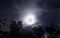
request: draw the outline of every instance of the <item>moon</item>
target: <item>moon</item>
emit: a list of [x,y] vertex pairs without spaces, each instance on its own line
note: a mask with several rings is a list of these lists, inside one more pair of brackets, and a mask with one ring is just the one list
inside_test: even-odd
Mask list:
[[26,17],[25,22],[29,25],[31,25],[35,23],[35,19],[33,15],[30,15]]

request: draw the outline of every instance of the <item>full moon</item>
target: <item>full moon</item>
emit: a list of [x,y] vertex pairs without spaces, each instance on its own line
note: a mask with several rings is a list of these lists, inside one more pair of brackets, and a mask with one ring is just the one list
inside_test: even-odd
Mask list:
[[25,22],[29,25],[31,25],[35,23],[35,19],[34,16],[30,15],[26,17]]

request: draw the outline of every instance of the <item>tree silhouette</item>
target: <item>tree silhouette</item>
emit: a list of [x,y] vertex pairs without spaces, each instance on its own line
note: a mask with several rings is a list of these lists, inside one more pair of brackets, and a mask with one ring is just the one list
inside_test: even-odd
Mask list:
[[2,24],[2,20],[0,20],[0,38],[3,38],[3,34],[2,27],[1,22]]
[[11,23],[10,28],[11,29],[10,32],[10,38],[19,38],[19,32],[18,34],[19,28],[18,30],[18,25],[17,25],[15,20],[14,19]]
[[0,20],[0,24],[2,21],[3,20]]
[[36,26],[34,29],[35,33],[37,37],[38,38],[44,38],[44,29],[43,31],[42,27],[39,26],[38,29]]
[[60,29],[58,29],[57,32],[57,38],[60,38]]
[[54,29],[54,24],[50,24],[52,25],[48,28],[47,29],[49,34],[48,38],[57,38],[57,31],[55,27]]
[[18,30],[20,38],[23,38],[23,26],[22,21],[18,21],[17,26],[18,24],[18,29],[20,30]]
[[23,26],[22,21],[18,21],[17,26],[18,24],[18,29],[20,29],[20,32],[23,32]]

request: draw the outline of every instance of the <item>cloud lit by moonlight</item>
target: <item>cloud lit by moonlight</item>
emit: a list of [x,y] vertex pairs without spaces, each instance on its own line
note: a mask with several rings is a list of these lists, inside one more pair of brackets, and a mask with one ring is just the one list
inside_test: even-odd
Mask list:
[[[42,10],[44,9],[40,8],[38,7],[40,6],[38,6],[36,1],[32,0],[28,0],[30,1],[27,0],[27,1],[21,4],[21,5],[15,7],[18,9],[18,12],[17,12],[19,16],[18,19],[19,20],[21,20],[22,21],[24,26],[27,25],[27,26],[37,24],[35,23],[40,22],[38,20],[38,16],[41,16],[42,14]],[[25,4],[26,2],[26,6]],[[39,20],[40,20],[40,19],[39,18]]]

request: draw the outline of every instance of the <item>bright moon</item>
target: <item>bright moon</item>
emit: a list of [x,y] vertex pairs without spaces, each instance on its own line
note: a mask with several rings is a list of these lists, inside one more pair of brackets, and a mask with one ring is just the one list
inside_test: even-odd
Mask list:
[[30,15],[26,17],[25,22],[29,25],[31,25],[35,23],[35,19],[34,16]]

